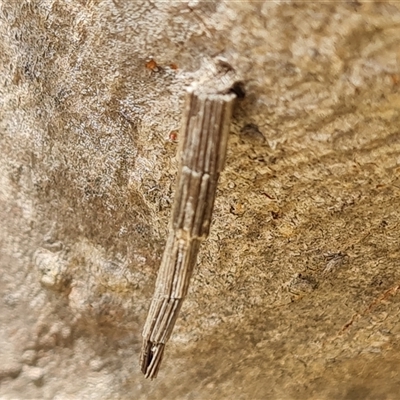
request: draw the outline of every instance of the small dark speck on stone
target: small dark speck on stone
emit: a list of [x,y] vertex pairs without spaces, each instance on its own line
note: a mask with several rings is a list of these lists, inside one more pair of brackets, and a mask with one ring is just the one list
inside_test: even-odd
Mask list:
[[255,143],[263,143],[265,142],[265,138],[263,134],[261,132],[256,124],[251,123],[246,125],[240,130],[241,137],[245,140],[248,141]]

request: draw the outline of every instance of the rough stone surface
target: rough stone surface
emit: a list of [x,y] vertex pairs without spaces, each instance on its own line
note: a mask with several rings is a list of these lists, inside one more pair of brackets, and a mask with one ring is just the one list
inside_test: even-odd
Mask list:
[[[400,223],[400,7],[394,2],[347,1],[338,3],[223,1],[115,1],[2,0],[0,7],[0,274],[1,311],[0,316],[1,399],[338,399],[397,399],[400,388],[400,292],[399,245]],[[158,379],[146,382],[137,367],[143,326],[166,236],[177,168],[175,159],[185,86],[200,80],[221,64],[230,65],[245,86],[246,97],[238,104],[232,125],[226,169],[221,178],[210,237],[202,247],[191,290],[169,345]]]

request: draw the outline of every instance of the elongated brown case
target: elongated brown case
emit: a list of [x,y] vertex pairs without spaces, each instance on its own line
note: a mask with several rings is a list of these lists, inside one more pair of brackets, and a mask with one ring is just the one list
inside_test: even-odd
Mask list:
[[155,291],[143,331],[143,344],[140,360],[142,372],[152,379],[156,377],[163,357],[164,348],[171,335],[182,304],[187,292],[201,242],[208,236],[219,175],[224,166],[231,118],[235,94],[214,94],[191,88],[187,94],[180,144],[180,167],[168,237],[156,282]]

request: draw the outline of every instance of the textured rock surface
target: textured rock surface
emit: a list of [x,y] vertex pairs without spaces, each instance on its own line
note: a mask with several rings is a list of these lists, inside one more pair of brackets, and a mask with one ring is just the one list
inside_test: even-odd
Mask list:
[[[6,399],[333,399],[396,399],[400,388],[399,326],[400,142],[400,8],[393,3],[350,2],[334,3],[106,1],[4,1],[0,7],[0,108],[0,250],[1,334],[0,397]],[[222,60],[231,65],[245,85],[247,95],[237,108],[230,138],[226,170],[221,177],[211,235],[201,248],[199,263],[189,295],[169,346],[157,381],[145,381],[137,368],[141,334],[166,236],[176,174],[176,132],[179,128],[185,86],[205,75]]]

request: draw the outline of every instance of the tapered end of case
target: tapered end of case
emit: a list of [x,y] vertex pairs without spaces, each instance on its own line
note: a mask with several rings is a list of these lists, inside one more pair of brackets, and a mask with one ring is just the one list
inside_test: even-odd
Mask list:
[[148,340],[144,340],[140,359],[141,369],[142,373],[146,376],[144,377],[147,378],[153,379],[157,377],[158,371],[162,361],[165,345],[161,343],[154,343]]

